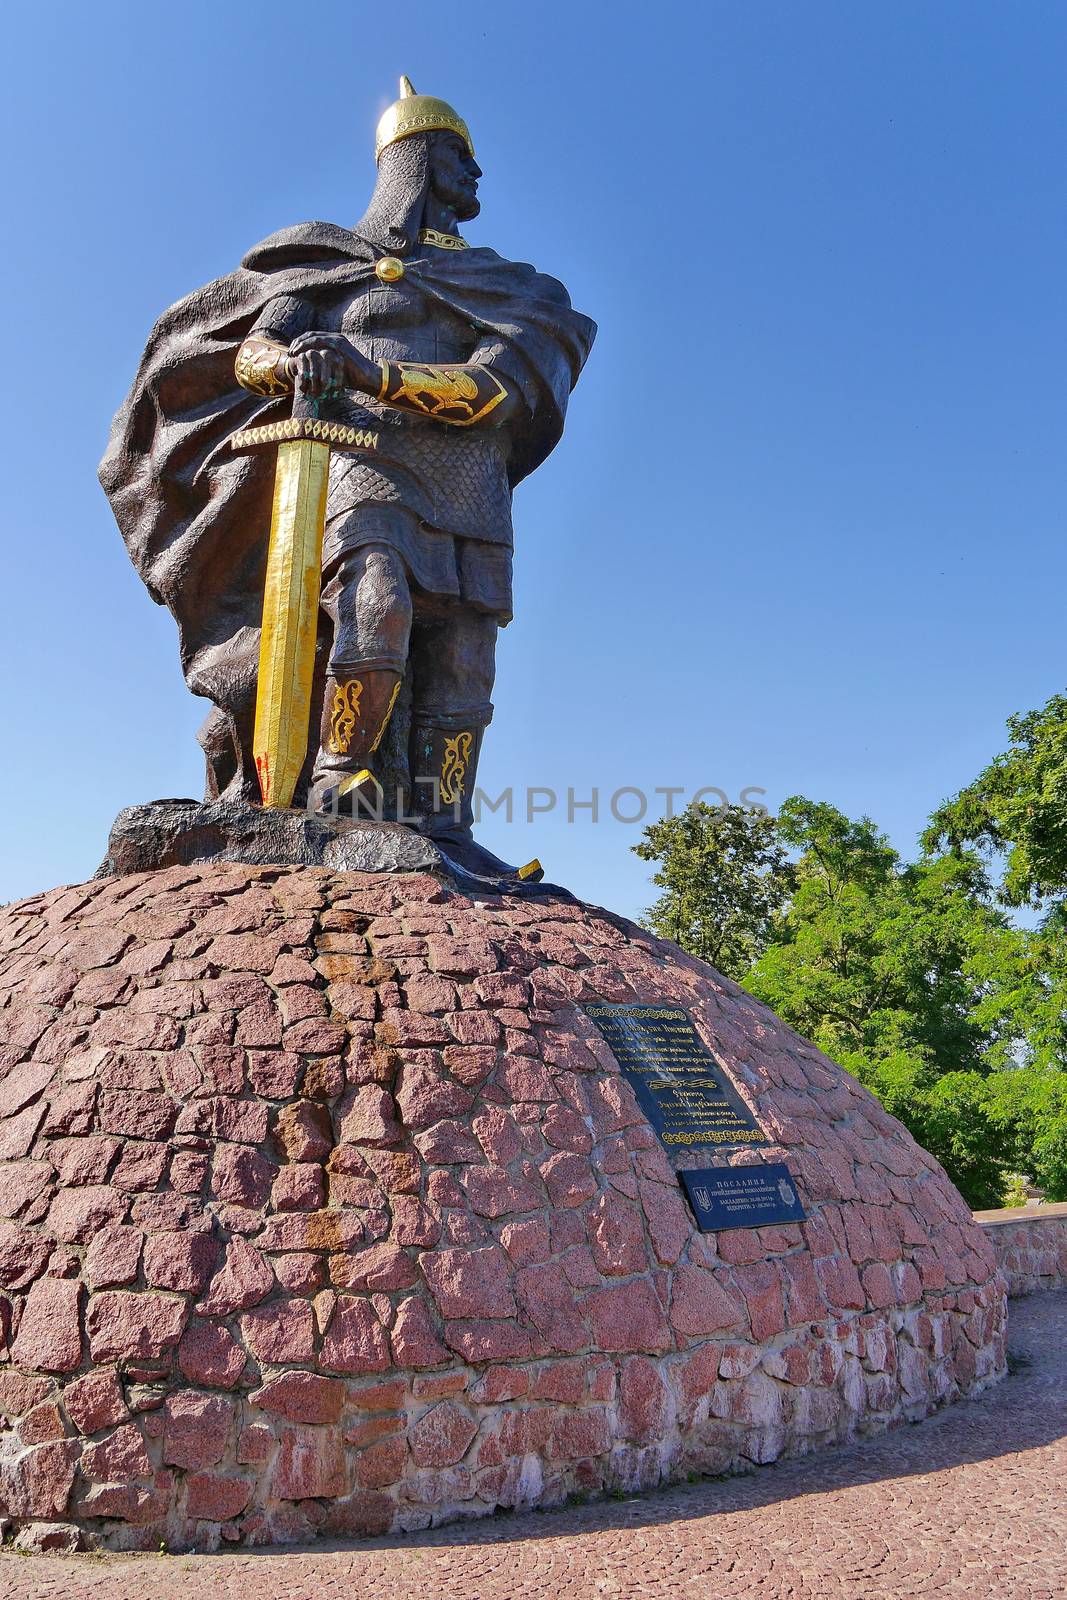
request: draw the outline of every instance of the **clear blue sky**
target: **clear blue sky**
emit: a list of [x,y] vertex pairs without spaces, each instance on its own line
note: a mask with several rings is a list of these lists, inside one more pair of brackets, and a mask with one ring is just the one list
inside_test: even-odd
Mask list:
[[[659,786],[765,787],[769,805],[796,791],[871,815],[908,851],[928,811],[1002,747],[1004,718],[1062,688],[1065,674],[1066,14],[1062,5],[981,0],[693,4],[337,3],[67,4],[10,11],[3,107],[7,240],[0,262],[5,331],[0,668],[5,686],[0,901],[90,875],[116,811],[133,801],[202,792],[196,730],[205,708],[184,690],[170,615],[152,605],[132,570],[94,472],[153,318],[174,299],[231,268],[259,237],[302,218],[356,219],[373,185],[372,129],[403,71],[467,116],[484,169],[483,212],[467,236],[560,276],[601,329],[559,450],[517,496],[517,619],[500,641],[497,708],[481,771],[486,788]],[[565,809],[533,826],[488,825],[485,840],[520,860],[535,853],[577,893],[631,914],[649,903],[647,867],[628,853],[638,828],[566,820]]]

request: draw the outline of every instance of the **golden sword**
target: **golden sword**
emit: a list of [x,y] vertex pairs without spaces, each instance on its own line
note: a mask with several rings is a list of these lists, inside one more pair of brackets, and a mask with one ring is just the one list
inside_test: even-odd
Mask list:
[[375,449],[379,435],[307,414],[318,407],[297,392],[291,420],[245,429],[231,438],[231,447],[240,450],[276,443],[278,447],[264,592],[253,748],[264,807],[288,808],[307,756],[318,625],[322,555],[331,446]]

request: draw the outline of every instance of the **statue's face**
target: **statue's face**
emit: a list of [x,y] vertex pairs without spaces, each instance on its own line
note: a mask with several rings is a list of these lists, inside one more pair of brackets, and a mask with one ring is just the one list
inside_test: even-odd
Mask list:
[[458,220],[463,221],[476,217],[481,209],[477,195],[478,181],[482,175],[482,170],[461,139],[450,133],[445,133],[434,142],[431,155],[431,188],[434,195],[441,203],[452,210]]

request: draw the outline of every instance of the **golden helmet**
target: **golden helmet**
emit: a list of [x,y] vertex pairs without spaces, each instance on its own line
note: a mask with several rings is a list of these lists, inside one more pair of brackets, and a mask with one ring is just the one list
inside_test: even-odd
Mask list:
[[473,157],[474,151],[467,125],[454,109],[442,99],[416,93],[411,82],[405,75],[400,80],[400,98],[387,109],[379,120],[376,131],[375,156],[377,162],[386,146],[412,134],[440,130],[456,133],[463,141]]

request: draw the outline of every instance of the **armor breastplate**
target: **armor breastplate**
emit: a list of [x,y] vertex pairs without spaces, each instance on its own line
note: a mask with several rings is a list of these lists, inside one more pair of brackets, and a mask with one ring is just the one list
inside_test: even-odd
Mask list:
[[448,308],[433,303],[431,317],[427,316],[428,304],[424,296],[402,278],[395,284],[375,286],[355,297],[344,312],[340,330],[365,354],[375,361],[416,361],[436,363],[462,363],[470,357],[478,341],[477,332]]
[[[330,417],[376,434],[377,444],[372,453],[335,451],[331,460],[327,515],[331,524],[355,507],[402,507],[424,525],[440,532],[507,546],[511,544],[511,498],[507,475],[507,442],[495,428],[459,428],[389,406],[350,391],[330,402]],[[458,314],[427,298],[403,278],[359,292],[343,310],[339,330],[373,361],[459,363],[468,362],[483,336]]]

